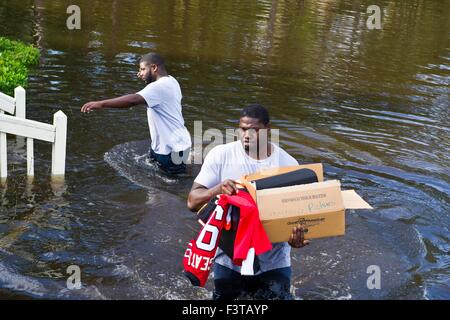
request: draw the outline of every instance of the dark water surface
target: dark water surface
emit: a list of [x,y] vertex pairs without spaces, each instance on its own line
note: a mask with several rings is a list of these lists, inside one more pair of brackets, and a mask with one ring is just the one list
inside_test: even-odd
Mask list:
[[[1,187],[0,232],[0,297],[76,299],[80,298],[113,299],[201,299],[210,297],[212,286],[211,280],[205,289],[194,289],[182,275],[182,256],[188,241],[197,233],[198,225],[185,205],[188,190],[198,169],[195,165],[186,176],[175,179],[157,172],[146,156],[149,136],[145,108],[137,107],[127,110],[105,110],[85,115],[78,111],[85,102],[138,91],[143,85],[136,79],[137,59],[152,49],[165,55],[170,73],[178,79],[182,87],[184,112],[187,128],[194,134],[194,121],[203,121],[203,129],[216,128],[222,131],[235,127],[240,107],[258,101],[269,108],[274,128],[280,128],[280,145],[302,163],[324,162],[327,179],[340,179],[346,189],[355,188],[376,209],[347,212],[347,236],[313,241],[309,247],[293,251],[293,284],[296,297],[309,299],[449,299],[450,151],[449,101],[450,67],[450,2],[417,0],[403,1],[282,1],[205,1],[198,0],[164,1],[0,1],[0,35],[33,43],[41,49],[42,58],[39,66],[32,70],[27,93],[27,118],[51,123],[53,113],[61,109],[68,115],[67,173],[64,185],[55,186],[50,183],[51,145],[35,142],[36,176],[33,183],[26,183],[26,151],[14,137],[9,138],[9,177],[6,185]],[[82,16],[82,30],[69,31],[66,27],[66,7],[71,4],[79,4]],[[374,3],[382,8],[382,30],[368,30],[366,8]],[[83,289],[70,291],[66,287],[68,265],[77,265],[81,267]],[[382,273],[380,290],[369,290],[366,285],[369,265],[378,265]]]

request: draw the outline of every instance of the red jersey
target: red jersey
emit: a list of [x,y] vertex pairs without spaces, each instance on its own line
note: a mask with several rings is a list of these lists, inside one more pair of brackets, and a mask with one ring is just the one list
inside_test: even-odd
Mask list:
[[234,242],[234,247],[232,260],[234,264],[241,266],[243,262],[247,257],[249,251],[259,255],[272,249],[272,246],[259,219],[259,213],[256,204],[250,195],[246,191],[239,190],[236,195],[230,196],[221,194],[215,202],[216,206],[203,227],[197,239],[190,242],[184,256],[183,262],[186,276],[190,279],[192,284],[198,286],[204,286],[207,280],[214,257],[216,253],[220,237],[224,226],[231,221],[230,217],[232,206],[238,207],[240,213],[239,222]]

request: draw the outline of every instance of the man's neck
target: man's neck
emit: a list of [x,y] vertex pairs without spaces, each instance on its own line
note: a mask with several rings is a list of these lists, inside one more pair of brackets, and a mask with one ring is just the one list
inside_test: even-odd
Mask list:
[[166,72],[162,72],[158,74],[157,73],[156,80],[156,81],[163,77],[169,76],[168,75],[168,73]]
[[269,143],[268,142],[266,149],[267,153],[266,157],[263,153],[263,155],[260,154],[259,146],[257,149],[256,159],[255,157],[254,157],[250,154],[250,150],[246,150],[244,149],[246,153],[250,158],[258,160],[263,160],[271,156],[272,152],[273,152],[273,148],[271,144]]

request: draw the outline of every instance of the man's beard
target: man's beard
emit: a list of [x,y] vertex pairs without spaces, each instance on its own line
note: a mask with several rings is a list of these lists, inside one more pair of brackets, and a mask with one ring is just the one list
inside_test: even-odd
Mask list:
[[152,73],[151,75],[150,73],[147,77],[147,78],[144,79],[145,83],[145,84],[149,84],[155,81],[156,81],[156,77],[153,77]]
[[149,74],[144,80],[146,85],[147,85],[155,81],[155,80],[151,74]]

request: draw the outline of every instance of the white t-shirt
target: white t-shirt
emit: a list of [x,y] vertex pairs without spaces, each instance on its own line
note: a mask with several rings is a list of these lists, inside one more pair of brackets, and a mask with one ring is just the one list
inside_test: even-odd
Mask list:
[[[270,157],[262,160],[257,160],[250,157],[245,151],[240,140],[234,142],[214,147],[206,156],[200,172],[194,181],[208,188],[214,187],[226,179],[237,179],[242,177],[243,175],[250,174],[265,168],[273,168],[287,166],[298,165],[298,162],[284,150],[273,144],[273,149]],[[279,268],[289,267],[291,262],[290,259],[290,247],[287,242],[273,243],[273,249],[270,251],[258,256],[260,269],[256,274]],[[225,266],[240,273],[240,267],[233,264],[230,258],[218,247],[215,259],[215,263]]]
[[179,84],[175,78],[171,76],[165,76],[147,85],[144,89],[137,93],[145,99],[147,106],[147,114],[151,140],[151,147],[154,152],[158,154],[169,155],[172,151],[177,152],[185,150],[191,147],[191,138],[187,129],[184,125],[181,103],[182,95]]

